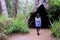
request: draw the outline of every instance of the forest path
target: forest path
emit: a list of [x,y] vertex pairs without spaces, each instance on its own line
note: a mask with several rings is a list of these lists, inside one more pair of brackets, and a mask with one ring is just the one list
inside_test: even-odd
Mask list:
[[51,37],[51,31],[48,29],[40,29],[40,35],[38,37],[36,30],[37,29],[30,29],[28,34],[23,35],[25,34],[21,35],[23,34],[14,34],[9,37],[8,40],[57,40],[53,37]]

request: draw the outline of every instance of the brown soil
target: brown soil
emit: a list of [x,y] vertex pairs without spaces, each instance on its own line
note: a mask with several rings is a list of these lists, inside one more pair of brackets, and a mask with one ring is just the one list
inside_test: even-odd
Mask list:
[[57,40],[55,38],[51,36],[51,31],[48,29],[40,29],[40,35],[38,37],[36,30],[37,29],[30,29],[28,34],[22,34],[24,35],[20,34],[14,34],[7,39],[10,40]]

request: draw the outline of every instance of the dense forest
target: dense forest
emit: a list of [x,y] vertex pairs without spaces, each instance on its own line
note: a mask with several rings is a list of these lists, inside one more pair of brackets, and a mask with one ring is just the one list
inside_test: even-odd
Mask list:
[[[41,17],[42,15],[44,16],[44,18],[42,17],[43,19],[46,18],[45,22],[44,22],[44,24],[43,24],[44,26],[47,25],[49,26],[49,28],[51,30],[53,36],[58,37],[59,38],[60,37],[60,0],[0,0],[0,33],[1,33],[1,37],[2,37],[2,35],[5,37],[5,36],[7,36],[8,34],[11,34],[12,33],[20,32],[20,33],[28,33],[29,32],[28,30],[29,30],[29,27],[28,26],[29,26],[29,23],[28,22],[29,22],[29,18],[31,21],[32,19],[30,19],[32,15],[33,20],[34,18],[33,17],[35,17],[36,13],[38,13],[39,12]],[[49,21],[49,24],[46,23]],[[47,15],[45,14],[44,13],[47,13]],[[43,6],[41,6],[42,4]],[[44,20],[41,20],[44,21]],[[47,20],[49,20],[47,21]],[[30,23],[30,24],[32,24]],[[46,24],[44,25],[44,24]],[[40,8],[40,9],[39,8]],[[43,13],[43,14],[42,13]],[[45,16],[46,15],[46,16]],[[47,18],[46,17],[47,17]],[[33,21],[34,21],[34,20]],[[33,24],[34,25],[34,24]],[[4,34],[4,35],[3,34]],[[6,35],[7,34],[7,35]]]

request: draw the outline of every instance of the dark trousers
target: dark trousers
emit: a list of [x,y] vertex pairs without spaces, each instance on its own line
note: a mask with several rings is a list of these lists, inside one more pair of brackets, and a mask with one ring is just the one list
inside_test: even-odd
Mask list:
[[40,27],[35,28],[37,29],[37,33],[39,33],[40,29]]

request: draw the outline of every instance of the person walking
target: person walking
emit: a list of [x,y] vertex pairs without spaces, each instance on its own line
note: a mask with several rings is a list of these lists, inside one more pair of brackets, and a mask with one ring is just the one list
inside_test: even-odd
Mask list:
[[37,14],[35,18],[35,25],[37,30],[37,34],[39,37],[39,33],[41,25],[41,18],[39,14]]

